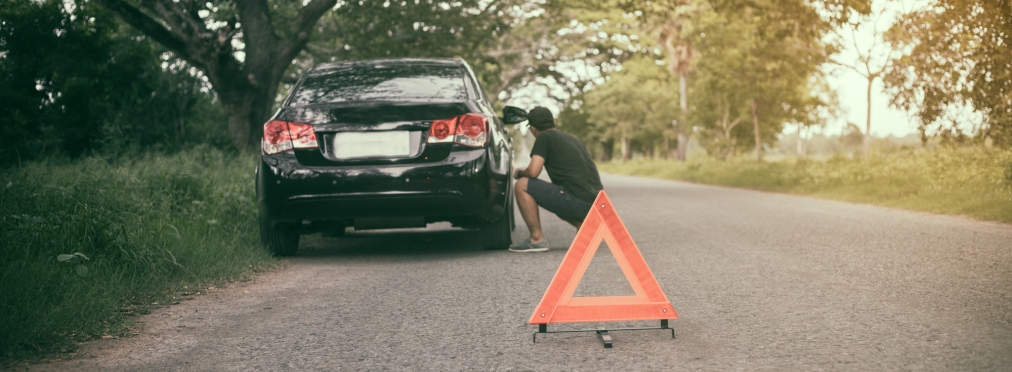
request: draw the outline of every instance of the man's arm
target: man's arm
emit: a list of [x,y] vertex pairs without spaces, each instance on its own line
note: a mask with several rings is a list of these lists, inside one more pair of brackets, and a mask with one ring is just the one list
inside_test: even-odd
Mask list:
[[515,171],[514,177],[518,179],[522,177],[537,178],[540,174],[544,166],[545,160],[542,156],[538,155],[534,155],[531,159],[530,163],[528,167],[524,169],[519,169]]

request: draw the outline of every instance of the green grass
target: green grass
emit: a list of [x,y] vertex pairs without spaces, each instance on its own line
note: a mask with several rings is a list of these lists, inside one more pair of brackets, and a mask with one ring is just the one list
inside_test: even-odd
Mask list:
[[38,163],[7,170],[0,177],[0,362],[37,358],[54,352],[74,350],[76,342],[104,335],[123,334],[132,314],[146,312],[149,307],[173,301],[178,296],[227,281],[239,279],[276,264],[259,245],[254,179],[255,157],[249,154],[231,154],[208,148],[199,148],[170,156],[149,155],[130,160],[114,160],[98,157],[62,164]]
[[881,153],[865,158],[850,158],[839,156],[825,161],[792,159],[776,162],[758,162],[750,158],[738,158],[721,161],[710,158],[694,159],[684,163],[662,160],[637,160],[624,163],[615,162],[600,164],[599,169],[606,172],[805,195],[853,202],[866,203],[935,213],[963,215],[978,219],[1012,223],[1012,150],[1000,150],[983,148],[951,148],[938,147]]

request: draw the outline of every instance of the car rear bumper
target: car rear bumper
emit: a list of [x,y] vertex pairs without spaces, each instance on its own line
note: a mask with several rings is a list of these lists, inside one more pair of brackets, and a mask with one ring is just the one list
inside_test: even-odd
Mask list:
[[362,217],[438,216],[472,215],[474,211],[468,207],[467,199],[462,193],[448,190],[437,190],[430,192],[399,192],[357,193],[322,195],[302,195],[289,198],[280,216],[283,220],[301,220],[350,219]]
[[310,167],[299,165],[294,154],[288,152],[271,156],[263,156],[257,172],[257,198],[261,216],[272,226],[279,223],[296,223],[335,220],[348,224],[360,218],[421,217],[430,222],[459,220],[467,217],[491,221],[497,219],[502,214],[506,192],[502,185],[509,185],[509,181],[504,182],[491,180],[484,148],[465,151],[456,151],[440,162],[393,165]]

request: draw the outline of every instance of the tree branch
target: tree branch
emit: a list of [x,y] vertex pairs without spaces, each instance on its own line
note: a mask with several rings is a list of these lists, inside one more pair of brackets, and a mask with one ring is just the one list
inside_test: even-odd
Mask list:
[[742,117],[739,116],[739,117],[732,121],[728,126],[728,131],[732,130],[733,128],[741,122],[742,118]]
[[94,0],[99,4],[116,14],[119,18],[170,50],[178,56],[191,63],[198,64],[189,51],[186,43],[182,35],[169,30],[156,20],[150,17],[131,5],[122,0]]
[[178,35],[189,44],[208,37],[210,34],[205,25],[196,13],[196,11],[188,11],[187,4],[192,8],[193,3],[177,3],[170,0],[141,0],[140,5],[150,11],[154,12],[159,19],[166,24],[170,31]]
[[827,62],[834,65],[847,68],[857,73],[863,77],[869,77],[866,73],[861,71],[858,67],[851,65],[843,63],[830,59]]
[[310,33],[319,19],[325,13],[336,5],[337,0],[314,0],[300,9],[291,27],[291,35],[288,39],[284,41],[281,52],[279,53],[280,63],[277,65],[285,66],[305,47],[308,42]]

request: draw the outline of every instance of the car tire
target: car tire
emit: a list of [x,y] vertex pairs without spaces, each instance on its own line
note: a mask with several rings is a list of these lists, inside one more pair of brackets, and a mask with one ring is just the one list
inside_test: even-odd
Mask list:
[[514,224],[513,221],[514,218],[512,198],[508,198],[506,205],[506,211],[498,221],[490,223],[484,224],[481,228],[480,234],[483,247],[488,250],[499,250],[508,249],[512,243],[511,237]]
[[296,254],[300,237],[297,230],[291,226],[277,226],[271,227],[261,218],[260,225],[261,238],[264,248],[274,256],[291,256]]

